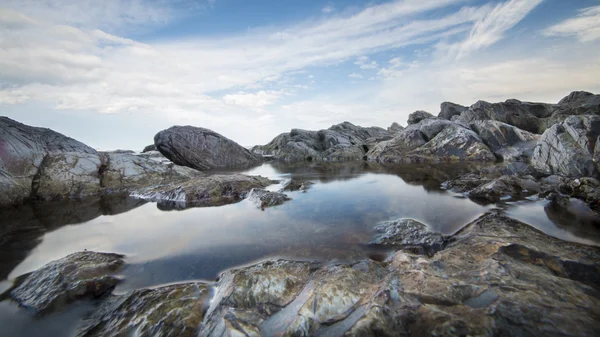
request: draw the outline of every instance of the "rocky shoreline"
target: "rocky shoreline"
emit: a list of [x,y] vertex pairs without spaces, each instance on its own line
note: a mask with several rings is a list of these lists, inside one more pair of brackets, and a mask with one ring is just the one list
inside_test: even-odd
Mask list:
[[[78,328],[77,336],[153,335],[158,336],[276,336],[535,335],[600,336],[600,248],[559,240],[507,216],[501,209],[493,209],[450,236],[430,231],[427,226],[413,219],[399,219],[376,224],[372,241],[363,243],[384,253],[370,259],[346,263],[317,261],[269,260],[225,271],[213,282],[187,282],[115,295],[111,291],[121,280],[116,276],[125,263],[123,255],[85,251],[69,255],[21,277],[0,298],[13,301],[37,316],[51,313],[82,299],[95,299],[95,310]],[[293,130],[278,136],[268,144],[247,150],[212,130],[190,127],[173,127],[158,133],[152,144],[139,154],[124,151],[102,152],[51,130],[27,126],[0,116],[0,206],[7,210],[65,199],[85,200],[112,195],[125,195],[156,202],[168,209],[222,205],[248,198],[260,209],[290,201],[284,191],[309,190],[311,182],[290,180],[277,192],[264,189],[277,182],[263,177],[238,174],[215,174],[210,170],[247,167],[261,163],[265,158],[285,162],[330,162],[359,161],[374,168],[391,163],[418,164],[459,162],[492,164],[458,174],[444,173],[441,186],[484,205],[526,198],[548,198],[549,213],[558,216],[588,216],[592,226],[600,227],[600,95],[575,91],[556,104],[533,103],[510,100],[500,103],[478,102],[469,107],[444,102],[437,117],[421,110],[410,115],[407,127],[365,128],[345,122],[320,131]]]

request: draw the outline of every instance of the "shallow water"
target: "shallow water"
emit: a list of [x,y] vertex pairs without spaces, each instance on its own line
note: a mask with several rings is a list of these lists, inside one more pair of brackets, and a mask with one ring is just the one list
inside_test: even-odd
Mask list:
[[[482,206],[458,195],[440,188],[441,182],[474,168],[462,166],[398,166],[385,168],[358,162],[339,164],[310,164],[288,165],[269,163],[243,172],[248,174],[261,175],[283,181],[292,178],[315,182],[307,192],[287,192],[292,199],[282,205],[262,210],[247,200],[224,206],[170,210],[162,205],[123,197],[92,199],[83,201],[28,205],[16,209],[0,211],[0,281],[0,291],[10,285],[10,280],[73,252],[87,250],[122,253],[127,256],[127,264],[121,275],[126,279],[115,291],[120,293],[143,287],[188,280],[214,281],[220,271],[270,257],[283,257],[295,259],[321,259],[346,261],[366,258],[372,253],[366,245],[371,239],[373,226],[382,221],[400,218],[413,218],[427,224],[432,230],[452,234],[474,219],[495,207],[505,209],[508,214],[549,234],[565,240],[597,245],[600,241],[596,227],[578,223],[548,212],[544,201],[516,201],[495,205]],[[0,307],[0,326],[20,324],[25,326],[27,319],[10,320],[18,311],[4,302]],[[60,313],[61,317],[73,318],[74,313]],[[281,185],[273,185],[269,189],[278,190]],[[5,331],[20,331],[16,328]],[[30,332],[23,335],[36,335]]]

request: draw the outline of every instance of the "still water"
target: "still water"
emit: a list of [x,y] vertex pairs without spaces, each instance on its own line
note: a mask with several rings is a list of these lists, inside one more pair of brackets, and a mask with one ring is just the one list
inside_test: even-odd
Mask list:
[[[315,164],[285,165],[270,162],[242,173],[260,175],[282,181],[293,179],[306,180],[314,183],[307,192],[286,192],[293,199],[281,205],[262,210],[247,200],[224,206],[170,210],[162,205],[129,198],[119,197],[30,205],[0,212],[0,281],[0,292],[7,288],[15,277],[34,270],[53,260],[84,249],[125,254],[127,263],[122,273],[124,281],[114,292],[121,293],[138,288],[188,280],[214,280],[222,270],[271,257],[298,259],[321,259],[347,261],[366,258],[371,253],[366,244],[372,239],[372,229],[378,222],[401,218],[412,218],[427,224],[432,230],[447,234],[455,233],[466,224],[493,208],[503,209],[509,215],[561,239],[595,245],[600,242],[600,236],[594,226],[573,223],[570,219],[550,214],[543,200],[518,200],[496,205],[482,205],[439,187],[443,181],[475,168],[462,166],[404,166],[384,167],[359,162],[339,164]],[[30,326],[13,304],[1,303],[0,308],[0,326],[13,326],[13,332],[22,335],[48,332],[43,319]],[[272,185],[269,189],[278,190],[282,185]],[[69,317],[69,311],[56,314]],[[20,329],[34,329],[26,333]]]

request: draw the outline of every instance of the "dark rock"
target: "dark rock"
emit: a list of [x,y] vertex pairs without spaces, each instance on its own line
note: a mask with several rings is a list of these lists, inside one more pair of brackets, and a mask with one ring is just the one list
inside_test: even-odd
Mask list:
[[402,219],[394,221],[388,221],[377,224],[374,229],[377,234],[371,244],[384,245],[389,245],[403,247],[422,247],[429,256],[445,247],[445,239],[442,234],[430,231],[426,225],[413,219]]
[[142,150],[142,153],[144,153],[152,151],[157,151],[157,149],[156,145],[152,144],[147,146]]
[[174,163],[178,165],[187,166],[199,170],[207,170],[219,168],[228,168],[247,167],[259,164],[262,160],[260,157],[252,153],[243,147],[229,139],[213,131],[203,128],[188,126],[174,126],[156,134],[154,139],[157,149],[166,157]]
[[570,116],[563,123],[554,125],[545,132],[541,137],[535,149],[531,161],[534,166],[543,171],[549,174],[560,174],[573,177],[596,177],[600,176],[600,163],[594,161],[595,149],[600,133],[600,116]]
[[292,129],[290,133],[284,133],[277,136],[269,143],[263,146],[256,146],[251,150],[255,153],[265,156],[271,156],[275,159],[288,162],[301,161],[337,161],[362,160],[366,152],[377,142],[386,137],[390,137],[391,133],[382,128],[374,127],[364,127],[356,126],[348,122],[344,122],[333,126],[325,130],[315,131],[311,131],[296,129]]
[[310,181],[299,180],[293,179],[288,180],[283,186],[282,191],[296,191],[300,190],[301,191],[306,192],[314,183]]
[[408,118],[407,124],[409,124],[409,125],[418,123],[423,120],[430,118],[432,118],[435,116],[425,111],[419,110],[410,114]]
[[457,116],[459,115],[468,109],[468,107],[467,107],[450,102],[443,102],[440,107],[441,111],[438,115],[439,118],[442,118],[447,120],[451,120],[453,116]]
[[493,179],[474,173],[468,173],[443,183],[443,188],[459,193],[463,193],[468,192],[482,185],[489,183]]
[[171,285],[150,289],[137,290],[123,296],[114,296],[102,304],[92,316],[85,320],[79,329],[77,336],[81,337],[122,336],[128,335],[133,331],[140,336],[186,336],[193,337],[198,336],[198,331],[211,296],[209,286],[198,282]]
[[110,151],[109,151],[110,153],[121,154],[135,154],[135,151],[131,150],[116,149],[118,150]]
[[248,194],[248,199],[253,203],[259,208],[264,209],[264,208],[279,205],[291,199],[284,193],[278,192],[267,191],[263,189],[254,189]]
[[203,206],[211,206],[222,205],[239,201],[246,197],[252,189],[265,187],[278,182],[258,176],[250,176],[239,174],[231,175],[214,175],[196,178],[155,187],[139,189],[133,196],[139,198],[154,201],[169,201],[178,203],[177,208],[181,208]]
[[469,197],[476,199],[489,201],[490,202],[497,202],[503,200],[517,199],[523,197],[535,194],[541,191],[540,185],[533,178],[525,178],[514,176],[505,175],[501,177],[479,186],[469,192]]
[[9,296],[21,306],[31,310],[37,314],[43,314],[59,308],[73,301],[84,298],[99,297],[111,291],[120,280],[112,276],[124,264],[123,255],[91,252],[86,251],[75,253],[63,258],[49,263],[43,267],[29,274],[23,275],[16,281],[16,285],[9,291]]

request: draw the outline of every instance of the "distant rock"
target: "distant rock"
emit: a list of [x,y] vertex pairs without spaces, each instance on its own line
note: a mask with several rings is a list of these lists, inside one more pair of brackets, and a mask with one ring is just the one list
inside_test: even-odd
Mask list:
[[120,280],[111,275],[118,271],[124,263],[122,255],[114,254],[90,252],[86,251],[69,255],[61,259],[51,262],[39,269],[18,279],[15,286],[9,292],[9,296],[21,306],[31,310],[36,314],[43,314],[59,309],[63,306],[78,299],[99,297],[111,291]]
[[354,125],[348,122],[344,122],[333,126],[326,130],[314,131],[310,131],[298,129],[292,129],[290,133],[284,133],[277,136],[268,144],[261,146],[256,146],[252,148],[252,152],[265,156],[271,156],[278,160],[290,162],[299,161],[336,161],[361,160],[372,144],[376,143],[378,138],[385,137],[389,137],[390,133],[384,129],[376,127],[362,127]]
[[483,101],[478,101],[460,115],[462,119],[469,123],[476,120],[495,120],[515,126],[523,130],[538,134],[542,133],[556,123],[561,123],[568,117],[572,115],[600,115],[600,96],[585,92],[573,92],[556,104],[522,102],[515,99],[510,99],[500,103],[490,103]]
[[415,124],[425,119],[434,117],[433,115],[425,111],[420,110],[414,112],[409,115],[407,123],[410,125]]
[[451,120],[453,116],[455,116],[459,115],[465,111],[469,109],[467,107],[450,102],[443,102],[440,107],[441,111],[438,115],[439,118],[442,118],[447,120]]
[[600,116],[570,116],[563,123],[557,124],[548,129],[541,137],[534,151],[532,159],[532,164],[539,169],[549,174],[560,174],[572,177],[598,177],[600,174],[600,169],[598,140],[600,136]]
[[147,146],[142,150],[142,153],[146,153],[152,151],[157,151],[156,145],[152,144]]
[[187,166],[199,170],[204,170],[228,168],[238,168],[247,167],[260,164],[262,160],[261,156],[256,155],[233,141],[219,134],[208,129],[189,126],[174,126],[156,134],[154,139],[156,147],[160,152],[177,165]]
[[387,128],[387,131],[390,132],[398,132],[403,130],[404,128],[404,127],[400,125],[396,122],[393,122],[390,127]]

